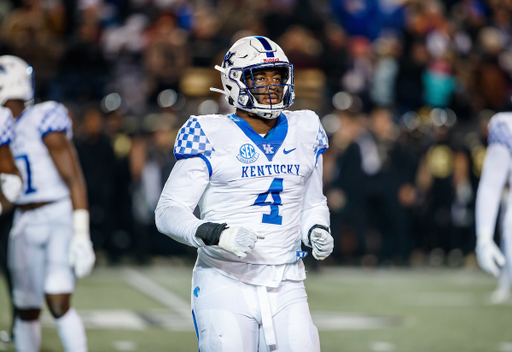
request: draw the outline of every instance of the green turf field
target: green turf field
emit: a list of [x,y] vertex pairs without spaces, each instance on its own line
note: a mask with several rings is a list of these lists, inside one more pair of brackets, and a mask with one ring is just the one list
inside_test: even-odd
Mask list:
[[[457,269],[354,269],[327,267],[317,273],[309,273],[306,282],[312,314],[320,333],[322,352],[394,351],[429,352],[512,351],[512,303],[497,306],[488,304],[489,295],[495,286],[495,279],[476,270]],[[164,352],[197,351],[197,344],[189,313],[191,267],[156,266],[149,268],[99,268],[88,278],[79,283],[73,302],[86,323],[90,352],[127,351]],[[63,351],[50,317],[46,313],[43,318],[43,352]],[[0,280],[0,330],[7,328],[9,320],[5,284]],[[12,346],[0,343],[0,351],[14,351]]]

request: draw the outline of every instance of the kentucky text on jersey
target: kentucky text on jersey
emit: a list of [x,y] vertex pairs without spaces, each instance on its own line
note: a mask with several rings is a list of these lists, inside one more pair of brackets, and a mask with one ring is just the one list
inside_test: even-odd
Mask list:
[[244,178],[267,176],[282,174],[290,174],[299,176],[300,164],[270,164],[268,165],[264,165],[242,166],[241,173],[241,177]]

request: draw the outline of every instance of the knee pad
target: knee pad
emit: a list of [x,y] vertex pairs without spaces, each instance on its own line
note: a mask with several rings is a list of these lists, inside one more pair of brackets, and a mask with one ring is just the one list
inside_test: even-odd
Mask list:
[[75,284],[76,279],[75,278],[72,269],[67,265],[50,264],[47,268],[47,272],[44,284],[44,294],[66,294],[74,292]]

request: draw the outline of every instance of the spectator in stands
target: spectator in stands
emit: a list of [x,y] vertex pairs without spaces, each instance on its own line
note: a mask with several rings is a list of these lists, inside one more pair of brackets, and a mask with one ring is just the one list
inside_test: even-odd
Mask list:
[[83,117],[81,129],[81,137],[76,139],[76,147],[79,158],[87,185],[90,214],[90,220],[91,238],[96,249],[105,249],[111,262],[117,262],[119,258],[119,254],[117,249],[112,240],[114,225],[113,209],[115,209],[117,201],[114,197],[114,193],[116,178],[116,161],[110,141],[103,131],[104,127],[103,116],[101,112],[97,109],[93,108],[86,111]]

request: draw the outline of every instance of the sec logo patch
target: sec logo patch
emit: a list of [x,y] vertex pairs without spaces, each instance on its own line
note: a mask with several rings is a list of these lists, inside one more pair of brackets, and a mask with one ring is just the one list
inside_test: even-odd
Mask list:
[[239,155],[236,156],[239,161],[246,164],[255,162],[258,159],[259,155],[255,148],[252,144],[245,144],[241,146],[239,151]]

